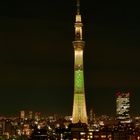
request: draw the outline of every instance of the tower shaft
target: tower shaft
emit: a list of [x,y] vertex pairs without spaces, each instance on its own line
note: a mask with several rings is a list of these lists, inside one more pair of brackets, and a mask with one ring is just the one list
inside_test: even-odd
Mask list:
[[82,31],[82,27],[83,25],[81,20],[80,9],[80,4],[79,0],[77,0],[77,12],[75,22],[75,41],[73,41],[74,53],[74,96],[73,107],[72,122],[74,123],[78,123],[79,121],[87,124],[87,118],[86,103],[85,98],[84,81],[84,76],[83,59],[83,51],[85,44],[84,40],[83,42]]

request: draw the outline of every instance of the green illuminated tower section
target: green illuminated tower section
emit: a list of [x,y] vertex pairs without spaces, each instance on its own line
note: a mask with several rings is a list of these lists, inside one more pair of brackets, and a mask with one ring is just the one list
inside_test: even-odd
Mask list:
[[80,4],[79,0],[77,0],[77,11],[75,25],[75,41],[73,41],[74,51],[74,95],[73,108],[72,119],[72,123],[78,123],[80,121],[82,123],[86,123],[87,125],[87,118],[86,103],[85,98],[84,81],[83,58],[83,51],[85,44],[85,43],[82,38],[82,26],[83,26],[80,13]]

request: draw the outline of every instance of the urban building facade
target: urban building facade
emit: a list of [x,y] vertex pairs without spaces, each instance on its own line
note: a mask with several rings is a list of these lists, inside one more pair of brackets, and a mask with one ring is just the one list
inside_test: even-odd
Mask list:
[[116,113],[117,119],[122,120],[126,120],[130,119],[130,113],[129,115],[130,107],[130,93],[124,93],[119,92],[117,93],[116,94]]

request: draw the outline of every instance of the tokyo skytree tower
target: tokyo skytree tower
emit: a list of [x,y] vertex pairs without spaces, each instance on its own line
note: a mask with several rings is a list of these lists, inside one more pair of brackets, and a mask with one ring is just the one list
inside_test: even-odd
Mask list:
[[87,118],[86,103],[85,98],[84,81],[84,75],[83,58],[83,51],[85,44],[84,40],[83,42],[82,30],[82,26],[83,26],[81,18],[80,9],[80,2],[81,1],[77,0],[77,11],[75,21],[74,28],[75,26],[75,40],[73,41],[74,53],[74,95],[73,106],[72,119],[72,123],[77,123],[79,122],[88,124],[87,123]]

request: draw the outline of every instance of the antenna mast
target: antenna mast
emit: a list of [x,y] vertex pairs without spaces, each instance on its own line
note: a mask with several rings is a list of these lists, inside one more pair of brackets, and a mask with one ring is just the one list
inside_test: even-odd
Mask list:
[[81,14],[80,13],[80,0],[77,0],[77,15]]

